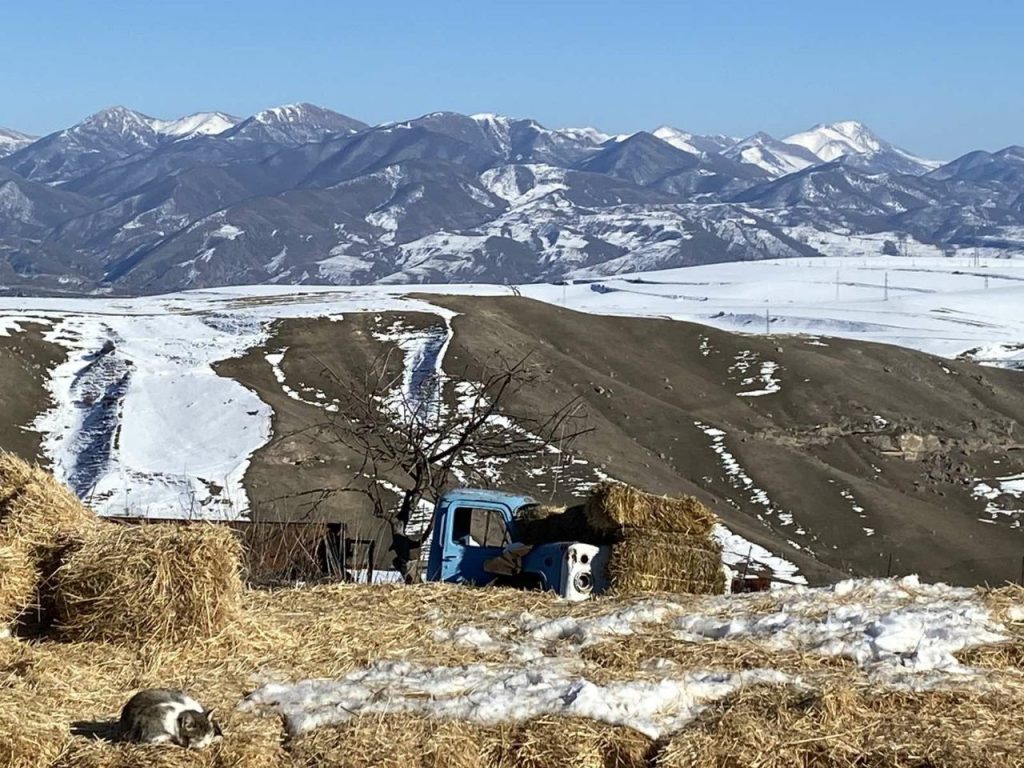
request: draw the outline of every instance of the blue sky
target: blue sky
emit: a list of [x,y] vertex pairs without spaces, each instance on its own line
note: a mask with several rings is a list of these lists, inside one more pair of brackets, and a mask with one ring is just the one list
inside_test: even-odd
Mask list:
[[694,132],[719,132],[742,136],[762,129],[780,137],[825,120],[860,119],[888,139],[924,155],[946,160],[974,148],[995,149],[1024,141],[1024,104],[1020,83],[1024,65],[1024,4],[1016,0],[967,2],[904,0],[791,1],[562,2],[558,0],[507,2],[436,0],[381,2],[221,0],[41,2],[6,3],[0,16],[0,125],[40,134],[59,129],[106,105],[123,104],[160,118],[216,108],[243,116],[278,103],[312,101],[375,124],[441,109],[532,117],[549,126],[593,125],[614,133],[653,128],[665,122]]

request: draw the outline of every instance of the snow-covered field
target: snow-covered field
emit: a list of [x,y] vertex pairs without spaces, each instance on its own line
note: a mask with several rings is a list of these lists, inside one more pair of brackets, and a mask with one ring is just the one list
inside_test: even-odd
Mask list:
[[[276,319],[323,316],[338,319],[351,312],[424,311],[445,316],[446,311],[416,300],[374,292],[351,291],[292,294],[265,301],[245,298],[245,291],[230,290],[133,299],[5,299],[0,306],[0,331],[13,332],[28,321],[48,324],[47,339],[68,347],[68,359],[55,369],[48,385],[55,405],[32,425],[44,434],[43,448],[56,473],[103,514],[185,518],[232,519],[246,515],[248,504],[242,481],[251,455],[270,438],[272,411],[253,391],[214,372],[214,363],[239,356],[268,339],[271,324]],[[279,378],[284,351],[267,354],[267,362]],[[316,393],[289,392],[295,399],[315,399]]]
[[[965,648],[1006,640],[1009,631],[972,590],[923,584],[912,576],[897,580],[851,580],[815,590],[795,586],[764,595],[714,597],[678,602],[658,598],[601,603],[582,615],[483,614],[453,628],[435,628],[435,641],[489,653],[504,661],[456,666],[414,664],[399,660],[383,660],[335,679],[285,680],[266,684],[242,701],[241,709],[281,715],[294,736],[364,714],[413,714],[470,721],[483,725],[520,721],[544,715],[576,716],[633,728],[655,739],[682,729],[709,704],[753,683],[812,686],[836,670],[806,662],[771,665],[785,654],[844,658],[855,664],[855,675],[876,686],[919,690],[945,686],[982,687],[992,684],[984,672],[963,666],[953,654]],[[584,650],[609,643],[642,645],[646,664],[595,678]],[[755,649],[765,661],[752,668],[735,664],[736,653],[749,655]],[[704,660],[702,667],[679,663],[690,653]],[[1015,622],[1024,618],[1019,607],[1002,619]]]
[[893,344],[948,357],[968,353],[981,363],[1024,367],[1024,259],[856,256],[736,262],[595,279],[568,285],[523,285],[522,295],[596,314],[660,317],[693,321],[736,332],[834,336]]

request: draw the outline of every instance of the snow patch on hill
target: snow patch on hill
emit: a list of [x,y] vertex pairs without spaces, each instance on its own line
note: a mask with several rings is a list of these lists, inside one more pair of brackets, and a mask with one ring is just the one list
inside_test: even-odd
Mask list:
[[[10,332],[41,317],[53,324],[44,338],[68,348],[68,358],[56,367],[48,384],[55,405],[33,425],[44,434],[42,448],[58,477],[69,484],[101,514],[182,518],[244,519],[249,503],[242,481],[251,455],[269,439],[272,411],[254,392],[214,371],[215,363],[240,356],[267,340],[271,323],[278,318],[336,316],[346,312],[419,311],[447,316],[447,311],[420,301],[355,290],[286,298],[276,303],[247,302],[246,297],[230,290],[122,300],[36,299],[32,311],[24,311],[22,299],[14,311],[0,300],[1,328]],[[315,393],[295,390],[296,398],[317,401]],[[283,353],[267,360],[280,370]]]

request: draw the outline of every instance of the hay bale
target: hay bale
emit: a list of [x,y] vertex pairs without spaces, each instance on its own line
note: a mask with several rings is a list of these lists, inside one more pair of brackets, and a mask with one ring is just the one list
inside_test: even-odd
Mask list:
[[621,594],[632,594],[656,591],[698,594],[722,594],[725,588],[724,575],[721,566],[721,546],[710,537],[690,536],[651,530],[632,530],[618,543],[612,546],[608,566],[610,585]]
[[705,505],[693,498],[674,499],[652,495],[620,483],[605,483],[595,489],[586,504],[562,510],[550,507],[539,507],[529,511],[518,523],[520,538],[527,544],[560,541],[577,541],[610,546],[609,575],[613,589],[628,594],[655,591],[700,594],[721,594],[726,589],[721,564],[721,546],[711,535],[717,518]]
[[103,523],[81,534],[71,546],[53,578],[56,619],[60,632],[67,639],[121,642],[187,642],[212,637],[229,625],[240,613],[243,586],[240,576],[240,547],[233,533],[225,526],[161,524],[129,526]]
[[650,494],[624,484],[608,482],[600,485],[593,490],[585,506],[585,512],[588,526],[596,532],[611,536],[622,536],[627,529],[635,528],[671,532],[693,536],[710,536],[717,518],[706,505],[692,497],[672,498]]
[[36,465],[30,464],[11,453],[0,451],[0,544],[22,549],[39,563],[50,559],[65,536],[95,526],[99,521],[94,513],[84,506],[67,487],[57,481],[51,473]]
[[0,544],[0,629],[11,623],[35,601],[35,593],[38,576],[37,571],[28,555],[18,549]]

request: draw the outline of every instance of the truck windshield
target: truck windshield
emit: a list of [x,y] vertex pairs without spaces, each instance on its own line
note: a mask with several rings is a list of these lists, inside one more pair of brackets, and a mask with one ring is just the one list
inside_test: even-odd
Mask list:
[[469,547],[502,547],[510,541],[504,518],[500,511],[486,508],[470,507],[460,507],[455,510],[452,529],[452,538],[455,543]]

